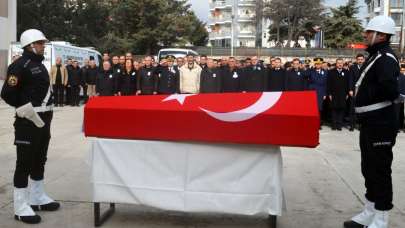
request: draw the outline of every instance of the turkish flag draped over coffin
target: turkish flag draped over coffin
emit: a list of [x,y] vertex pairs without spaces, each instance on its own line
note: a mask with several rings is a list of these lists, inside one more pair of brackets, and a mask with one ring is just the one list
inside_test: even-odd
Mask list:
[[315,147],[319,144],[319,124],[320,124],[316,93],[311,91],[303,92],[280,92],[246,93],[205,94],[191,95],[180,94],[170,95],[139,96],[117,97],[96,97],[89,100],[84,109],[84,131],[86,136],[95,137],[126,139],[157,140],[192,141],[250,144],[265,144],[285,146],[292,146]]

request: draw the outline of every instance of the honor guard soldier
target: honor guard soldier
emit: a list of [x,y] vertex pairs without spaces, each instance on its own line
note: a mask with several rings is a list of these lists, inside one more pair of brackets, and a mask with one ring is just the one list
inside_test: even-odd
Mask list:
[[387,228],[389,223],[389,212],[393,207],[392,201],[393,197],[391,170],[393,158],[393,153],[392,149],[396,141],[398,127],[396,106],[395,101],[399,98],[398,85],[398,77],[400,73],[399,62],[390,46],[390,38],[396,34],[396,25],[392,18],[385,16],[378,16],[370,20],[363,34],[368,47],[366,51],[370,54],[360,71],[360,77],[356,83],[355,92],[355,111],[357,115],[360,126],[361,167],[365,182],[366,191],[365,198],[366,198],[364,210],[349,221],[344,222],[344,228],[358,228],[362,227],[375,228]]
[[1,92],[1,96],[4,101],[10,105],[16,108],[16,112],[14,125],[15,131],[15,137],[14,144],[16,145],[17,155],[16,169],[14,175],[14,209],[15,219],[30,224],[36,224],[41,221],[41,217],[34,212],[39,210],[48,211],[55,211],[61,206],[47,195],[44,190],[44,173],[47,156],[48,147],[51,136],[50,127],[53,114],[52,108],[53,100],[49,74],[46,68],[43,64],[46,38],[41,31],[34,29],[29,29],[22,33],[20,40],[24,51],[22,57],[9,66],[6,79]]
[[167,56],[166,59],[162,60],[161,67],[159,68],[158,77],[158,93],[161,94],[170,94],[179,93],[179,75],[180,77],[179,69],[174,64],[175,57],[173,56]]

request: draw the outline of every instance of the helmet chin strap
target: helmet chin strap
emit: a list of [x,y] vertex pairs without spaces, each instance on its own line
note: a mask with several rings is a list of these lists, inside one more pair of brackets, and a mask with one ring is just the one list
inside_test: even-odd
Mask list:
[[374,31],[373,36],[371,41],[370,46],[373,46],[375,44],[377,33],[378,32]]
[[36,54],[37,54],[37,52],[34,46],[34,44],[30,44],[30,48],[31,47],[33,52]]

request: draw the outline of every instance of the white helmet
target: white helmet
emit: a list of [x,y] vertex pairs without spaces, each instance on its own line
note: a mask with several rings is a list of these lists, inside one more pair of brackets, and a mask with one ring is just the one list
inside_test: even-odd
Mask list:
[[374,31],[382,33],[387,34],[395,35],[396,33],[395,24],[394,20],[390,17],[382,15],[378,16],[377,16],[370,20],[366,28],[365,27],[365,31]]
[[21,35],[20,40],[22,48],[23,47],[25,47],[35,42],[40,41],[48,41],[48,40],[41,31],[40,31],[36,29],[31,29],[24,31]]

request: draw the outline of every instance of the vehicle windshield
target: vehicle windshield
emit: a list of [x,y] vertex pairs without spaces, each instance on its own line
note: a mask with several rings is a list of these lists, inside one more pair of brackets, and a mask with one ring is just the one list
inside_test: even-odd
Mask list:
[[187,55],[187,51],[161,51],[160,54],[159,59],[161,59],[167,57],[169,55],[173,55],[177,57],[178,56],[185,56]]

